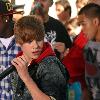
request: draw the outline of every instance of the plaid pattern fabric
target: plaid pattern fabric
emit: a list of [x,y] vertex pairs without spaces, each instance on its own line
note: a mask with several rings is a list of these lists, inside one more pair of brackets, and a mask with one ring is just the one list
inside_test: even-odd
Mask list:
[[[6,47],[4,46],[3,45],[0,40],[0,73],[4,71],[6,69],[11,66],[11,60],[16,57],[16,53],[17,55],[20,50],[21,50],[20,47],[15,44],[15,39],[13,38],[10,44],[6,50]],[[11,78],[9,74],[8,76],[3,79],[0,83],[0,100],[12,100],[13,98],[13,92],[11,82]]]

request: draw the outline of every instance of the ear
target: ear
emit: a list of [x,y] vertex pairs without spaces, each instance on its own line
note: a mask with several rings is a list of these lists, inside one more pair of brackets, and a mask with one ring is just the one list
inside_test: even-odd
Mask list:
[[94,25],[99,26],[100,22],[98,18],[94,18],[93,21]]

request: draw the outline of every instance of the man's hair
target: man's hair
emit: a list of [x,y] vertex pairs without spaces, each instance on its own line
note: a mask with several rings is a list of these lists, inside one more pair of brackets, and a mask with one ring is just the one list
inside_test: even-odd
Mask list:
[[71,18],[68,22],[67,24],[70,24],[73,28],[77,28],[78,26],[78,21],[76,16],[75,18]]
[[14,30],[15,38],[17,43],[21,44],[21,45],[26,42],[30,42],[34,40],[39,41],[44,40],[45,31],[44,30],[44,26],[40,18],[34,15],[30,16],[25,16],[21,18],[16,22],[18,23],[15,23]]
[[83,3],[83,1],[86,5],[89,0],[76,0],[76,3]]
[[93,18],[97,17],[100,21],[100,6],[96,4],[92,3],[88,4],[85,6],[79,11],[78,15],[82,15],[83,14],[88,18]]
[[64,7],[64,11],[70,10],[69,11],[70,17],[71,15],[71,8],[70,3],[66,0],[59,0],[55,2],[56,5],[59,4],[63,6]]

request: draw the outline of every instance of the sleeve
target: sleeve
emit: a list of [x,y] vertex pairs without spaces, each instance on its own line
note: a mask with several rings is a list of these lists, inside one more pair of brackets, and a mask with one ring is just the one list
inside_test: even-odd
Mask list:
[[55,98],[55,100],[66,100],[66,96],[67,86],[66,81],[60,69],[59,70],[59,66],[54,62],[52,61],[48,63],[46,61],[45,65],[43,62],[40,66],[42,66],[40,71],[38,72],[39,74],[39,82],[38,85],[39,83],[39,88],[45,93],[49,96]]

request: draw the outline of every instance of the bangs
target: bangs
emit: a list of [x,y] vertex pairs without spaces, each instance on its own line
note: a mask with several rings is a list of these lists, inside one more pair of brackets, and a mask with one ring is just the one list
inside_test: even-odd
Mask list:
[[[19,28],[19,27],[17,27],[14,29],[15,30],[14,33],[18,35],[15,35],[16,41],[17,43],[23,44],[23,43],[26,43],[26,42],[33,41],[33,40],[40,41],[44,40],[44,35],[45,33],[43,33],[44,31],[39,28],[38,27],[36,28],[36,27],[33,28],[32,27],[29,27],[27,26],[27,27]],[[38,28],[38,29],[37,28]]]
[[44,40],[45,31],[44,26],[41,20],[40,21],[40,17],[34,16],[25,16],[23,17],[16,22],[18,23],[15,23],[14,28],[14,32],[16,40],[16,42],[21,44],[31,41],[35,40],[38,41]]

